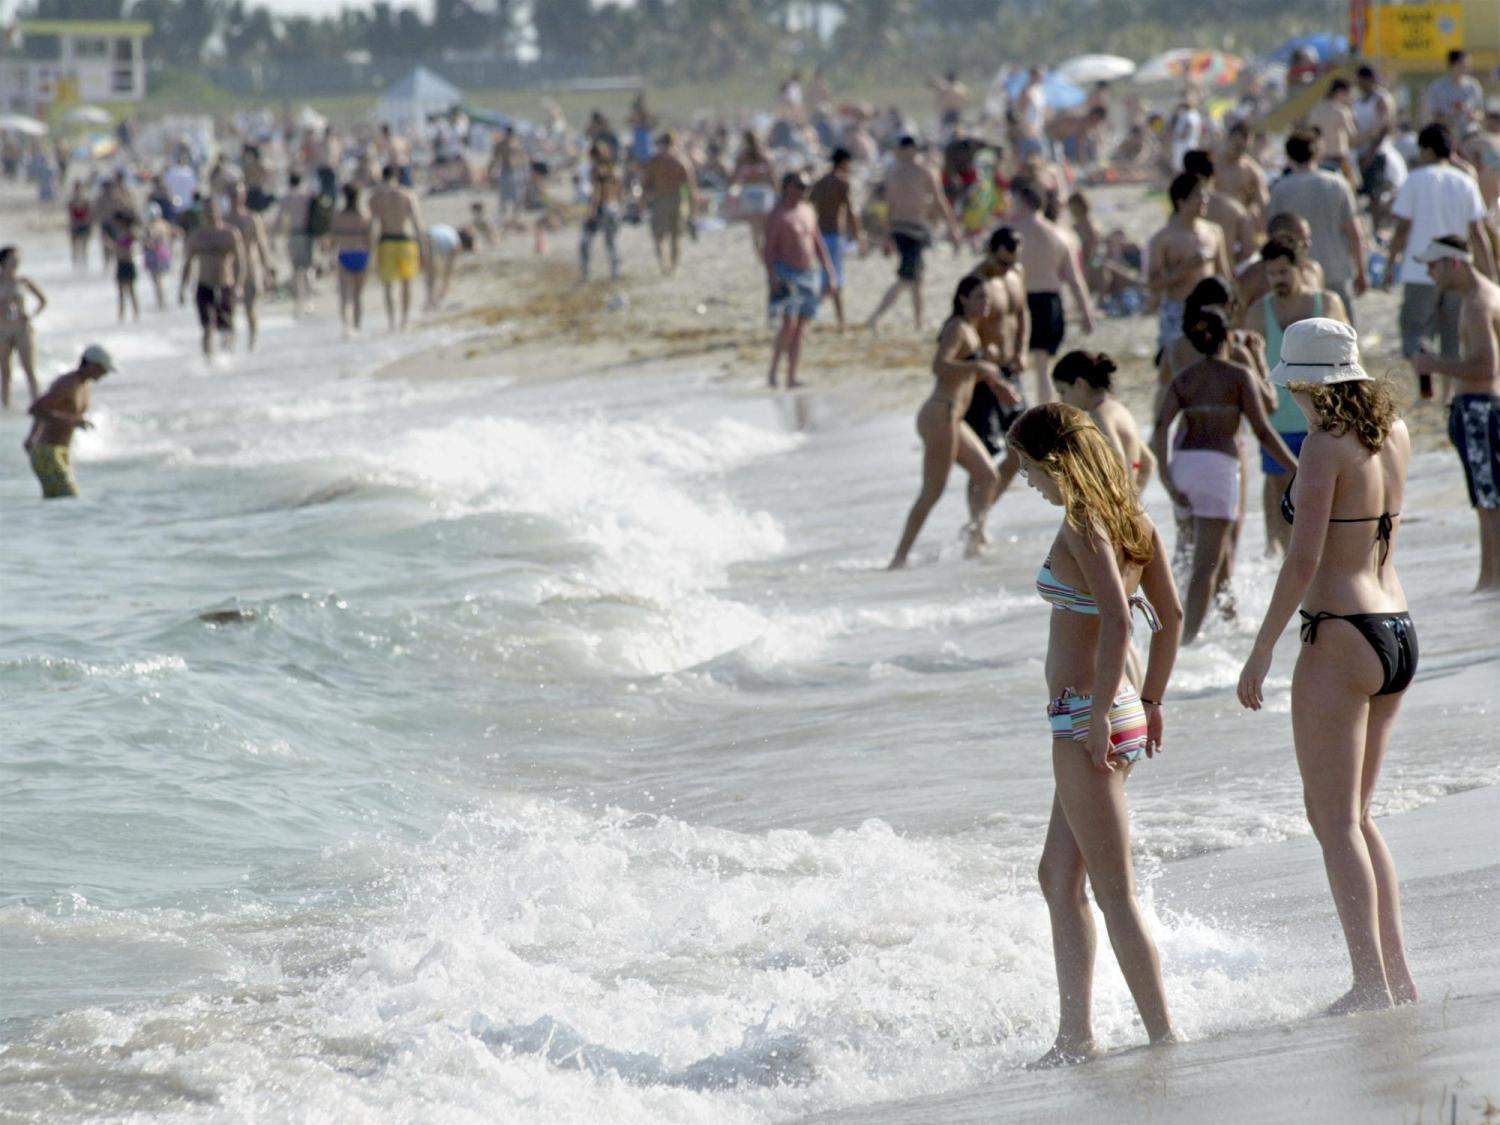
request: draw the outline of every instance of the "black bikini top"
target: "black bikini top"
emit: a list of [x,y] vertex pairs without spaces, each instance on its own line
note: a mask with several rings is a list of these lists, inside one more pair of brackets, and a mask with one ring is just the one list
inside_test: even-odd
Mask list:
[[[1401,514],[1385,512],[1377,516],[1350,518],[1330,518],[1329,523],[1350,523],[1377,522],[1376,536],[1382,547],[1380,563],[1383,566],[1388,557],[1393,533],[1393,521]],[[1284,519],[1289,525],[1295,522],[1295,507],[1291,495],[1292,484],[1290,482],[1281,499],[1280,509]]]

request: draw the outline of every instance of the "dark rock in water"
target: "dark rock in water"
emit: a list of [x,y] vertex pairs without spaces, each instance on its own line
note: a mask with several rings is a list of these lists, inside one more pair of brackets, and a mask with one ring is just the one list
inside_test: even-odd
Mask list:
[[471,1019],[471,1032],[493,1049],[541,1056],[561,1069],[584,1070],[596,1075],[614,1074],[635,1085],[666,1085],[702,1091],[727,1089],[742,1086],[804,1085],[815,1077],[806,1042],[793,1034],[767,1035],[764,1023],[748,1030],[740,1046],[676,1069],[669,1068],[659,1057],[643,1053],[623,1051],[586,1041],[570,1026],[545,1015],[528,1025],[499,1026],[478,1013]]
[[259,615],[252,609],[237,609],[231,609],[210,611],[199,614],[199,620],[212,625],[227,625],[249,623],[255,621]]

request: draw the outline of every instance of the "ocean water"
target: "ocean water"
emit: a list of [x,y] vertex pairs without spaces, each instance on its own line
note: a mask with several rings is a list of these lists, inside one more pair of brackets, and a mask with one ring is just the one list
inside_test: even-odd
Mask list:
[[[1059,516],[1021,484],[997,508],[988,557],[962,561],[956,481],[901,575],[882,571],[918,482],[912,419],[869,411],[852,392],[779,397],[692,369],[585,378],[500,356],[484,377],[379,376],[382,367],[461,336],[456,328],[340,343],[334,325],[293,323],[284,305],[266,308],[261,351],[203,364],[190,309],[115,327],[111,286],[35,246],[26,265],[54,302],[43,324],[43,370],[55,374],[91,339],[109,345],[123,369],[96,390],[95,429],[75,441],[82,500],[42,505],[20,452],[22,418],[1,417],[0,723],[0,1117],[36,1121],[772,1121],[993,1083],[1045,1049],[1055,1028],[1049,924],[1033,876],[1052,790],[1041,664],[1048,612],[1030,588]],[[1186,891],[1164,901],[1154,885],[1173,863],[1306,835],[1287,719],[1293,635],[1280,648],[1263,714],[1241,712],[1232,690],[1273,579],[1253,520],[1238,570],[1241,616],[1184,653],[1169,693],[1167,752],[1130,779],[1137,856],[1178,1022],[1195,1037],[1300,1018],[1344,989],[1346,969],[1331,910],[1269,927]],[[1472,520],[1451,454],[1416,458],[1399,550],[1424,653],[1379,795],[1385,813],[1500,781],[1494,745],[1497,612],[1466,599],[1475,566]],[[1144,1039],[1108,950],[1100,952],[1097,1023],[1106,1046]]]

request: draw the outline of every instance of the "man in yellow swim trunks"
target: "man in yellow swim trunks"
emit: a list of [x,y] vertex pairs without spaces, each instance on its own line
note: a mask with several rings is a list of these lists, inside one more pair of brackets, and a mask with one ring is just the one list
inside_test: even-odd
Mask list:
[[45,499],[78,496],[78,489],[71,470],[71,441],[75,430],[93,428],[84,415],[89,407],[92,384],[116,368],[108,352],[99,345],[91,345],[84,351],[77,369],[60,377],[29,409],[34,421],[24,444]]
[[422,265],[421,234],[423,227],[419,204],[413,191],[398,184],[396,167],[388,165],[383,169],[381,186],[370,196],[369,204],[378,237],[376,265],[384,293],[388,324],[393,331],[397,328],[395,286],[400,285],[400,329],[405,329],[409,319],[412,283],[417,277]]

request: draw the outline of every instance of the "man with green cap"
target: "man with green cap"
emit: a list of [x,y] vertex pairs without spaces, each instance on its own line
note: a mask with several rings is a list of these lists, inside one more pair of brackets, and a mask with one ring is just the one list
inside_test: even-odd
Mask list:
[[71,440],[76,429],[90,429],[93,425],[84,417],[90,403],[91,384],[116,369],[110,354],[100,345],[92,344],[85,349],[76,370],[60,377],[29,408],[34,421],[24,444],[45,499],[78,496],[78,490],[71,468]]

